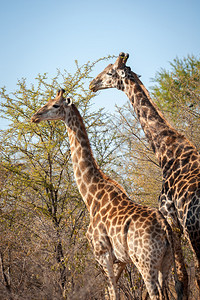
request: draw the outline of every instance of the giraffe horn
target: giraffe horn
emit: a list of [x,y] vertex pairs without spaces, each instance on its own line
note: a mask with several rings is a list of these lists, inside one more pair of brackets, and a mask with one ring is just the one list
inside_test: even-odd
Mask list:
[[62,88],[60,92],[60,96],[62,96],[65,92],[66,91]]
[[114,62],[114,67],[117,68],[122,68],[124,66],[124,62],[125,54],[124,52],[120,52],[120,53],[115,63]]
[[60,89],[59,89],[56,94],[56,99],[58,97],[60,93]]
[[123,62],[125,65],[129,57],[129,55],[130,54],[126,53],[123,60]]
[[56,97],[58,97],[62,96],[65,92],[65,90],[63,89],[59,89],[57,92]]

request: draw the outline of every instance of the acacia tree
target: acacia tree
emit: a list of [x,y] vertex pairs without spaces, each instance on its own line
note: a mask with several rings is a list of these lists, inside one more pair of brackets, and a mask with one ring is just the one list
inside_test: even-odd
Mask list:
[[200,59],[192,55],[188,55],[188,56],[182,59],[177,58],[173,60],[170,64],[171,69],[169,71],[162,69],[158,72],[153,80],[155,84],[152,88],[152,94],[159,107],[162,109],[167,119],[169,119],[173,122],[175,127],[184,134],[195,144],[198,149],[200,148],[199,128],[200,122]]

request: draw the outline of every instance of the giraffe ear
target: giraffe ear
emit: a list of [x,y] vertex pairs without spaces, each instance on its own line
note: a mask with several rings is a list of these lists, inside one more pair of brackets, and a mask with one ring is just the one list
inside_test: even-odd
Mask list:
[[118,72],[119,76],[122,78],[124,78],[126,75],[124,70],[123,69],[119,69]]
[[64,105],[67,106],[71,106],[72,104],[73,103],[71,98],[69,97],[68,96],[65,100]]

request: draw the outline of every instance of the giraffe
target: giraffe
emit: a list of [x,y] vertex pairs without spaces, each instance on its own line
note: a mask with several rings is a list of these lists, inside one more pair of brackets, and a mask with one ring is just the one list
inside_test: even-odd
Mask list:
[[[173,247],[172,231],[168,223],[159,211],[156,209],[140,205],[129,199],[123,187],[103,173],[94,158],[84,123],[82,118],[77,108],[72,102],[71,98],[64,98],[63,94],[66,92],[62,89],[57,92],[56,97],[43,106],[32,116],[31,122],[38,123],[44,120],[63,120],[67,129],[70,144],[73,167],[74,174],[78,188],[88,210],[90,217],[90,221],[87,233],[87,237],[92,248],[95,258],[102,268],[107,277],[109,294],[111,300],[118,300],[119,296],[117,288],[117,282],[127,263],[132,262],[136,265],[142,276],[146,285],[147,290],[151,299],[163,299],[165,292],[165,284],[171,264],[175,262]],[[176,271],[175,274],[176,288],[178,299],[182,299],[182,284],[178,281]]]
[[[151,98],[147,90],[142,83],[139,78],[126,64],[129,55],[121,52],[114,64],[109,64],[90,84],[90,89],[95,92],[102,89],[115,88],[125,92],[129,99],[133,107],[146,136],[159,162],[162,172],[163,179],[162,190],[159,197],[159,208],[162,213],[167,219],[179,232],[174,232],[176,243],[176,258],[179,263],[180,273],[184,282],[185,290],[188,283],[187,275],[183,260],[180,241],[180,236],[183,232],[187,237],[193,250],[197,258],[200,267],[200,156],[194,145],[183,135],[176,130],[169,124]],[[200,277],[197,275],[197,284],[200,288]]]

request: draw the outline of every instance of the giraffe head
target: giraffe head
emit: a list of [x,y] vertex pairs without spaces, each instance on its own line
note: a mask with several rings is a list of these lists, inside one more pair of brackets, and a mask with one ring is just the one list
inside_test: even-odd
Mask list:
[[72,103],[72,100],[69,98],[64,98],[63,95],[65,92],[64,88],[60,90],[59,89],[54,100],[53,99],[49,100],[47,104],[46,104],[42,107],[32,116],[31,121],[35,123],[38,123],[44,120],[65,120],[67,113],[68,110]]
[[95,92],[102,89],[112,88],[116,88],[122,90],[124,89],[124,85],[123,82],[125,78],[129,78],[132,77],[131,72],[132,74],[130,67],[126,67],[126,62],[128,59],[129,55],[130,54],[121,52],[118,57],[115,63],[113,64],[109,64],[96,78],[91,81],[89,88],[94,92]]

